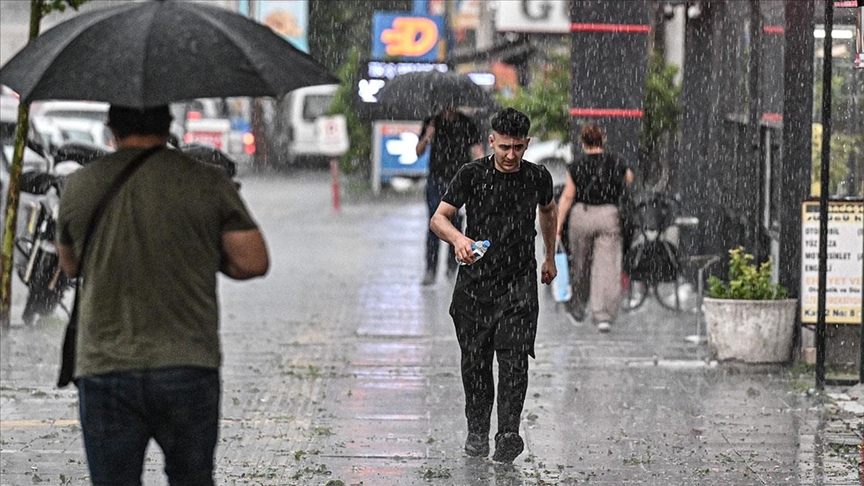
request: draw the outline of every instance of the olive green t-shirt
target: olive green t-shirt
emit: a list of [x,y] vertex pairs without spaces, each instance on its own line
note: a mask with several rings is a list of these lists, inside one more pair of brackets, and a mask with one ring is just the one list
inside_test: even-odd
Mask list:
[[[75,377],[133,370],[181,366],[220,367],[221,357],[218,329],[217,275],[221,260],[221,235],[226,231],[249,230],[257,228],[231,180],[217,169],[166,148],[153,153],[126,182],[109,203],[95,232],[91,235],[86,257],[80,267],[81,276]],[[142,150],[128,147],[95,161],[71,175],[62,193],[58,221],[58,242],[73,247],[80,263],[84,234],[98,202],[122,169]]]

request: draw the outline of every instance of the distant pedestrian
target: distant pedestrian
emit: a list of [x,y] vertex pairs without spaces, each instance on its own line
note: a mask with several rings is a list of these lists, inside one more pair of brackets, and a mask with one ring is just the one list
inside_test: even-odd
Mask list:
[[[491,120],[492,134],[489,139],[493,154],[462,167],[454,178],[430,222],[431,229],[440,237],[454,246],[457,258],[470,264],[459,268],[450,309],[461,351],[461,367],[468,432],[465,447],[466,454],[477,457],[488,455],[491,414],[495,397],[493,374],[493,357],[498,354],[498,422],[493,460],[510,464],[523,450],[525,444],[519,434],[520,418],[528,386],[528,357],[533,357],[538,314],[537,263],[535,257],[537,207],[545,250],[541,270],[541,282],[548,285],[557,275],[554,258],[555,248],[556,206],[553,196],[552,178],[547,169],[522,159],[529,142],[530,119],[511,107],[498,112]],[[481,260],[474,260],[471,244],[480,240],[488,240],[492,243]],[[466,208],[467,224],[465,234],[452,224],[452,219],[461,206]]]
[[[483,157],[482,136],[479,126],[470,118],[453,107],[447,107],[437,114],[424,120],[415,153],[419,156],[431,145],[430,160],[425,192],[429,218],[434,214],[448,185],[460,167],[475,159]],[[426,269],[422,284],[431,286],[436,280],[440,247],[440,239],[429,229],[427,233],[426,244]],[[457,265],[452,253],[448,251],[447,266],[447,275],[452,278],[455,273]],[[454,225],[461,228],[461,219],[457,213],[452,220]]]
[[[165,471],[171,484],[212,485],[214,452],[218,440],[220,397],[220,352],[217,272],[235,279],[247,279],[265,274],[270,264],[264,239],[233,184],[223,172],[166,147],[171,119],[167,106],[141,110],[111,106],[108,121],[119,150],[94,161],[71,175],[62,194],[58,226],[58,247],[61,265],[67,276],[82,276],[74,375],[79,392],[80,421],[92,484],[140,484],[146,448],[152,437],[165,454]],[[113,186],[118,188],[91,232],[91,224],[101,199]],[[119,174],[141,160],[141,164],[122,185],[114,185]]]
[[559,206],[557,234],[561,237],[565,221],[569,215],[568,231],[571,266],[572,297],[567,309],[578,322],[584,320],[589,300],[591,304],[592,320],[600,332],[609,332],[617,317],[621,297],[622,239],[618,204],[625,187],[633,182],[633,173],[620,158],[604,151],[606,138],[603,130],[598,124],[590,123],[583,126],[580,134],[584,154],[570,165],[564,189],[559,201]]

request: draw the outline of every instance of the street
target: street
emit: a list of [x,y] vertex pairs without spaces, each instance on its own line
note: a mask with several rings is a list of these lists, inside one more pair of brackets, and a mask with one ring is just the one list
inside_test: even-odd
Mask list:
[[[221,281],[223,368],[222,428],[217,454],[217,485],[538,485],[561,484],[722,485],[858,485],[862,418],[836,412],[805,391],[813,385],[812,374],[798,376],[786,367],[710,363],[707,345],[693,345],[683,338],[694,332],[695,314],[670,312],[650,300],[639,310],[622,315],[610,334],[600,334],[589,324],[573,325],[546,287],[540,289],[540,323],[521,429],[527,447],[511,467],[465,456],[462,449],[466,434],[458,348],[448,310],[452,287],[441,268],[436,286],[420,287],[427,216],[420,192],[373,196],[345,194],[339,215],[332,210],[328,173],[309,169],[285,173],[248,174],[240,178],[241,192],[265,234],[271,255],[271,272],[264,278],[247,282]],[[0,485],[88,484],[88,474],[77,418],[77,395],[73,386],[59,391],[55,386],[65,314],[25,327],[20,318],[26,291],[16,279],[12,327],[0,337]],[[161,453],[152,441],[145,467],[144,484],[164,484]]]

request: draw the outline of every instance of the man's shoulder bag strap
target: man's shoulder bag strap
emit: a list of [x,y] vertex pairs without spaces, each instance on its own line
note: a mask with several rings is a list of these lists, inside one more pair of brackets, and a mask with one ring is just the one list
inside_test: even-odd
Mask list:
[[163,147],[159,146],[147,149],[130,161],[119,174],[98,203],[94,212],[90,219],[82,241],[81,252],[78,259],[78,277],[76,281],[75,296],[69,322],[65,332],[62,353],[62,361],[57,386],[61,388],[67,386],[73,379],[74,371],[78,313],[80,289],[79,285],[90,240],[98,225],[108,205],[128,179],[142,166],[144,161],[157,151]]

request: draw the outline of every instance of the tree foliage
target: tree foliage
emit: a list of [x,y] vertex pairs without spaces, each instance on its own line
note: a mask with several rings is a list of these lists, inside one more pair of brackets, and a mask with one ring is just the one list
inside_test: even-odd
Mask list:
[[658,53],[653,53],[650,58],[646,80],[644,110],[641,138],[641,148],[649,154],[653,153],[662,136],[667,133],[675,133],[679,130],[680,104],[680,89],[674,81],[678,71],[678,67],[666,63],[662,55]]
[[345,116],[348,129],[350,148],[341,159],[340,166],[347,173],[368,170],[369,161],[371,156],[371,131],[368,121],[361,119],[355,106],[357,73],[360,60],[360,51],[356,47],[348,50],[348,57],[337,73],[341,82],[329,110],[331,114],[341,114]]
[[532,81],[528,86],[521,89],[510,99],[500,99],[502,105],[509,105],[525,113],[532,120],[531,135],[543,140],[557,140],[563,143],[568,143],[570,131],[569,96],[570,79],[569,66],[569,53],[555,53],[548,56],[548,61],[536,67]]

